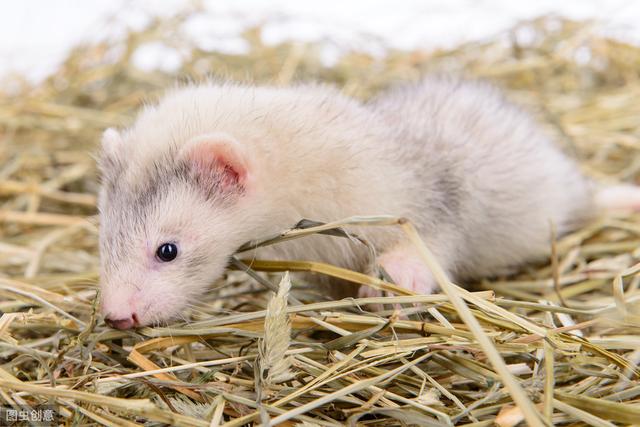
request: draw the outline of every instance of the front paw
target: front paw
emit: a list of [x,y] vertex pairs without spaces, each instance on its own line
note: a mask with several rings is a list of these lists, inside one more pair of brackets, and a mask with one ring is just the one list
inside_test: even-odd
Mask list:
[[[437,284],[430,271],[415,252],[412,247],[406,246],[399,246],[383,253],[377,260],[378,263],[384,270],[390,278],[392,282],[401,287],[412,291],[418,294],[431,294],[438,289]],[[363,298],[382,297],[386,292],[364,285],[359,288],[358,297]],[[374,311],[378,311],[382,310],[382,305],[375,304],[370,308]],[[394,305],[395,309],[400,309],[400,305]]]
[[422,295],[434,293],[439,288],[432,274],[428,268],[420,258],[410,246],[400,246],[385,252],[378,258],[378,264],[383,267],[395,284],[406,289]]

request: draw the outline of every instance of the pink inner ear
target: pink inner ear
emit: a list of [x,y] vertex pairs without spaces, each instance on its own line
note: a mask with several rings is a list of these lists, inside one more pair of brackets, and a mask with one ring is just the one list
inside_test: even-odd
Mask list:
[[239,151],[240,147],[234,142],[230,140],[220,139],[201,139],[190,143],[186,154],[190,163],[195,166],[196,172],[205,178],[205,182],[210,180],[212,184],[218,184],[223,190],[232,191],[240,191],[244,189],[247,179],[247,170],[246,163]]

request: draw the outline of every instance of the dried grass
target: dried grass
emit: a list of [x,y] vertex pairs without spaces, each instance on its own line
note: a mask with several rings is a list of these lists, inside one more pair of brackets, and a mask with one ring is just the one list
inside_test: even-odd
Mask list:
[[[354,218],[326,225],[306,221],[298,229],[247,244],[243,249],[323,232],[340,237],[349,226],[401,227],[419,248],[445,293],[418,297],[383,280],[318,262],[264,260],[243,263],[240,252],[229,275],[189,314],[189,323],[127,331],[110,330],[96,314],[95,302],[98,259],[95,211],[96,175],[92,154],[100,132],[107,126],[128,124],[136,107],[174,83],[176,75],[140,72],[130,65],[131,54],[144,42],[160,39],[190,55],[178,77],[199,80],[211,73],[229,78],[286,83],[296,79],[334,81],[352,95],[364,98],[397,81],[415,79],[427,71],[454,71],[487,78],[506,88],[510,95],[540,116],[565,150],[579,158],[585,172],[605,182],[636,180],[640,167],[639,48],[595,35],[591,25],[548,18],[522,24],[503,36],[438,53],[389,51],[383,59],[352,51],[332,67],[321,66],[317,46],[287,44],[271,47],[261,44],[257,28],[244,34],[251,47],[248,55],[234,56],[200,51],[175,31],[187,14],[129,35],[123,43],[78,47],[54,76],[36,87],[15,81],[0,97],[0,309],[5,313],[0,319],[0,405],[30,407],[55,401],[65,424],[133,425],[144,421],[157,424],[239,426],[248,423],[314,426],[357,425],[489,426],[536,425],[640,425],[640,288],[640,217],[627,215],[605,218],[553,243],[553,256],[546,265],[526,266],[516,276],[486,279],[470,292],[450,283],[406,221],[390,218]],[[314,286],[293,275],[292,288],[277,284],[275,272],[306,271],[339,277],[389,292],[389,297],[327,301],[312,291]],[[366,311],[374,304],[403,308],[380,312]]]

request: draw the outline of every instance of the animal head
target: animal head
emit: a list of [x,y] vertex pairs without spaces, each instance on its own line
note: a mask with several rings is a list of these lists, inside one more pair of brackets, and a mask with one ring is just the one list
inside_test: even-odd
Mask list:
[[111,326],[122,329],[164,321],[177,316],[223,273],[230,256],[243,241],[235,230],[242,217],[243,203],[254,189],[252,163],[240,144],[230,135],[216,132],[197,135],[185,141],[166,141],[149,151],[145,133],[131,131],[123,135],[110,128],[104,133],[99,164],[102,175],[102,185],[99,200],[100,221],[101,281],[102,309],[106,320]]

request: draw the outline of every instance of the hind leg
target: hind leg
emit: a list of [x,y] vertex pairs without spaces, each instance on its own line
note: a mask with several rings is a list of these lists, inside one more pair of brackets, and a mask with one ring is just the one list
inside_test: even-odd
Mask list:
[[[419,294],[430,294],[437,290],[438,286],[430,271],[410,244],[401,244],[385,252],[378,258],[378,262],[398,286],[405,288]],[[361,286],[359,292],[359,297],[369,297],[380,296],[381,292],[366,286]]]

